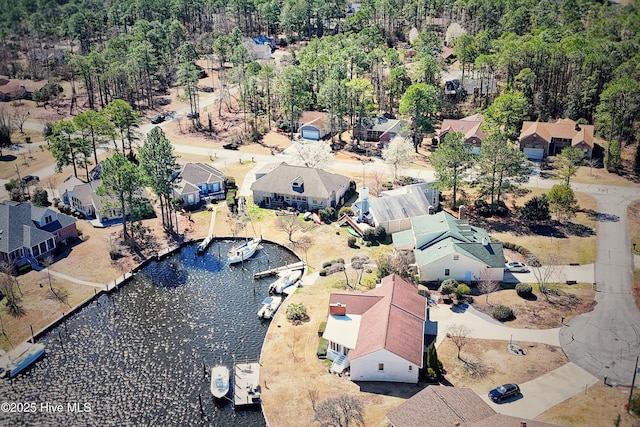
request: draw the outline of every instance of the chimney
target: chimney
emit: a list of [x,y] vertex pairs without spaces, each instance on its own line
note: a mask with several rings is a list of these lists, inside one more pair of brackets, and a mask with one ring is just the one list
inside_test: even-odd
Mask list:
[[361,207],[360,212],[358,216],[358,220],[361,221],[363,220],[363,215],[369,213],[369,192],[368,187],[364,186],[360,189],[360,193]]
[[329,306],[329,314],[333,316],[345,316],[346,314],[346,305],[338,302],[339,303],[331,304]]
[[527,423],[525,421],[521,421],[520,423],[520,427],[527,427]]
[[464,205],[460,205],[462,206],[459,206],[459,219],[461,220],[466,219],[466,209]]

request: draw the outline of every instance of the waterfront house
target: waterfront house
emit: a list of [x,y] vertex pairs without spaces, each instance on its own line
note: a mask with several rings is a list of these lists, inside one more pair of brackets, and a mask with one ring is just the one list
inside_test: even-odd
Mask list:
[[398,251],[412,251],[415,258],[415,263],[421,282],[443,281],[450,278],[459,281],[469,282],[479,280],[486,271],[491,280],[502,281],[504,276],[504,262],[503,245],[499,242],[492,242],[484,229],[472,226],[467,219],[457,219],[444,210],[433,215],[425,215],[411,219],[411,229],[398,232],[392,234],[394,249]]
[[57,212],[49,208],[36,206],[29,203],[20,203],[12,201],[2,201],[0,205],[0,229],[3,233],[0,237],[0,260],[7,261],[19,266],[29,263],[35,264],[37,259],[40,259],[52,253],[61,244],[78,237],[75,218]]
[[523,122],[519,140],[520,149],[529,160],[541,160],[547,156],[554,156],[560,153],[562,149],[569,146],[578,148],[582,150],[586,159],[591,159],[594,146],[594,125],[579,124],[571,119],[560,119],[554,122],[537,122],[527,121]]
[[175,180],[176,185],[173,190],[173,195],[176,200],[182,200],[184,206],[192,206],[197,205],[202,201],[206,201],[210,199],[221,200],[225,198],[224,175],[219,169],[204,163],[185,163],[181,168]]
[[334,293],[330,294],[327,324],[323,336],[329,343],[327,357],[338,365],[350,367],[350,378],[354,381],[380,381],[417,383],[424,364],[427,316],[427,299],[419,294],[416,286],[397,275],[393,274],[383,278],[378,287],[363,293]]
[[299,210],[316,210],[331,207],[337,208],[344,203],[345,195],[350,190],[350,179],[345,176],[328,172],[321,169],[299,166],[294,166],[282,163],[269,172],[259,177],[251,186],[254,203],[262,207],[273,208],[293,207]]

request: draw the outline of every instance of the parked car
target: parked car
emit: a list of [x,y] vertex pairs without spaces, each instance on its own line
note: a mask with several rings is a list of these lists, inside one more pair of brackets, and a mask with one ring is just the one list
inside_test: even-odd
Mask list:
[[39,177],[34,175],[26,175],[22,177],[22,181],[26,184],[32,184],[30,183],[35,182],[39,181]]
[[151,123],[156,124],[163,122],[165,119],[165,115],[163,114],[157,114],[151,118]]
[[504,384],[497,387],[492,390],[488,393],[489,398],[494,402],[500,402],[501,400],[509,398],[520,394],[520,390],[518,385],[510,383],[508,384]]
[[234,143],[226,143],[228,144],[224,144],[223,147],[224,149],[237,150],[239,149],[238,145]]
[[519,262],[510,262],[505,264],[505,271],[514,272],[528,272],[529,270],[527,265],[523,263]]
[[196,119],[200,116],[198,112],[191,112],[186,115],[187,118],[192,119]]

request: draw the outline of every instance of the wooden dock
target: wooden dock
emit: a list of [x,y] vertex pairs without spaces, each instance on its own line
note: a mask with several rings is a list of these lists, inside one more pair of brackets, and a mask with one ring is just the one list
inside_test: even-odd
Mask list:
[[253,277],[255,279],[259,279],[265,277],[271,276],[283,271],[288,270],[300,270],[304,269],[305,265],[304,261],[300,261],[295,263],[270,269],[255,273]]
[[258,362],[249,362],[245,363],[238,363],[234,364],[233,393],[233,401],[235,407],[260,404],[261,402],[261,388],[259,383],[260,365]]

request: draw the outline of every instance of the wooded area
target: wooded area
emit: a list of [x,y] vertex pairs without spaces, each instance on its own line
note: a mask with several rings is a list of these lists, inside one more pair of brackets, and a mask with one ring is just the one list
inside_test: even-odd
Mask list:
[[[261,133],[258,117],[271,119],[279,117],[293,122],[301,110],[325,110],[338,117],[349,117],[352,125],[357,116],[373,116],[382,111],[409,113],[423,132],[429,130],[438,110],[450,116],[461,115],[457,108],[446,108],[441,97],[437,103],[419,99],[402,109],[402,99],[412,84],[439,85],[439,73],[445,67],[440,54],[446,41],[466,72],[500,83],[500,89],[524,98],[526,118],[543,121],[563,117],[595,124],[599,136],[628,145],[638,140],[637,118],[640,113],[640,18],[637,4],[622,5],[583,0],[544,1],[520,0],[505,2],[494,0],[422,1],[364,1],[355,9],[345,2],[333,1],[278,0],[235,1],[186,0],[72,1],[0,0],[0,73],[12,78],[45,79],[52,82],[71,81],[74,101],[77,95],[86,95],[75,115],[85,109],[99,110],[115,99],[125,100],[136,110],[157,108],[156,97],[174,84],[183,86],[188,97],[193,91],[194,71],[191,65],[197,59],[212,55],[222,64],[229,60],[234,68],[217,67],[222,80],[240,83],[241,105],[249,116],[244,123],[248,134]],[[262,34],[275,38],[280,47],[302,39],[309,42],[278,69],[255,63],[241,42],[243,36],[253,37]],[[42,101],[57,95],[54,83],[32,97]],[[490,95],[478,101],[478,110],[490,106],[494,98]],[[420,34],[409,46],[406,38],[414,26]],[[429,105],[428,111],[419,110],[418,105]]]

